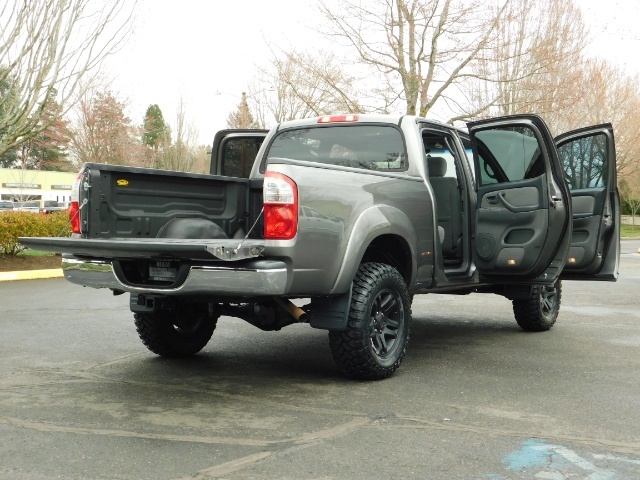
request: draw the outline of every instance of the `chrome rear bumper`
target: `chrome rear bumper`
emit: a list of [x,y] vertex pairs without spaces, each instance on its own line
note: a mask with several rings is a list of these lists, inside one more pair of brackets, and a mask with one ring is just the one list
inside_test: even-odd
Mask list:
[[133,284],[117,274],[111,261],[105,260],[83,259],[66,255],[62,260],[62,267],[65,278],[72,283],[94,288],[106,288],[134,293],[153,293],[165,295],[199,295],[234,296],[240,297],[281,295],[286,292],[288,275],[286,265],[283,261],[267,260],[251,260],[234,265],[227,261],[224,265],[192,265],[185,279],[180,285],[165,286]]

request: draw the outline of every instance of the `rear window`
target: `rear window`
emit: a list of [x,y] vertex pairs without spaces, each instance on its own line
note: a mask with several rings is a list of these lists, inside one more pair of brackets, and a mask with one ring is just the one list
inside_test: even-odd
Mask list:
[[222,148],[221,169],[221,174],[225,176],[244,178],[248,178],[254,161],[263,142],[263,137],[243,137],[239,138],[231,138],[226,140]]
[[290,130],[284,131],[275,137],[267,153],[267,161],[274,158],[282,158],[307,161],[333,165],[381,171],[401,171],[407,168],[406,154],[402,137],[400,131],[393,126],[371,125],[350,125],[348,126],[327,126]]

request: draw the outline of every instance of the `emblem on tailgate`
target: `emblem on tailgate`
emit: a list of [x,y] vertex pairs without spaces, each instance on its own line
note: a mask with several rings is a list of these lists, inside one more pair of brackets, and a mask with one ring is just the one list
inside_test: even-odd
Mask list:
[[116,182],[118,186],[128,186],[129,182],[128,180],[124,179],[118,179]]

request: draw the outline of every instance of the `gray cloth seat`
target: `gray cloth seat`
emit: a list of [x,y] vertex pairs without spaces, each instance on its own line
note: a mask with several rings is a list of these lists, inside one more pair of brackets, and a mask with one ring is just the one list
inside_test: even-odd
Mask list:
[[444,238],[441,238],[442,250],[444,259],[457,260],[461,258],[462,233],[462,216],[460,196],[456,177],[446,177],[447,169],[447,161],[442,157],[428,157],[427,159],[427,163],[429,174],[429,180],[435,195],[437,223],[444,231]]

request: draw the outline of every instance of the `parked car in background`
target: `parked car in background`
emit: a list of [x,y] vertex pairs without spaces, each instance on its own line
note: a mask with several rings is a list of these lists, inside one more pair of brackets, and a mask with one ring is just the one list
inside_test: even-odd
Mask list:
[[12,211],[15,209],[14,204],[12,201],[0,201],[0,211]]
[[36,200],[32,200],[34,201],[28,201],[21,203],[17,204],[17,208],[14,209],[20,211],[25,211],[29,212],[38,213],[40,212],[40,201]]
[[67,208],[66,204],[53,200],[40,200],[40,213],[47,214],[57,211],[63,210]]
[[45,200],[42,199],[38,200],[32,200],[21,203],[15,204],[15,210],[33,212],[37,213],[48,214],[57,211],[64,210],[68,208],[67,204],[53,200]]

